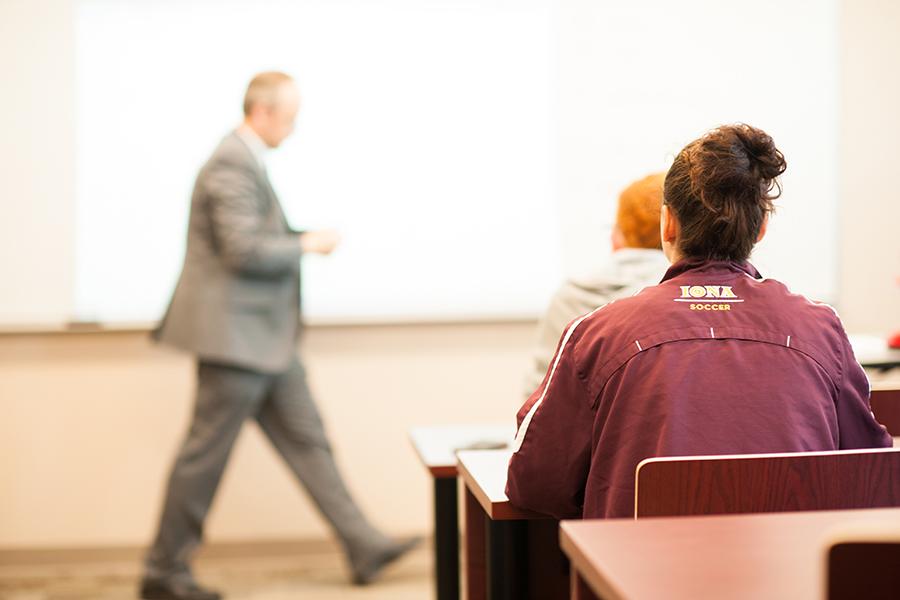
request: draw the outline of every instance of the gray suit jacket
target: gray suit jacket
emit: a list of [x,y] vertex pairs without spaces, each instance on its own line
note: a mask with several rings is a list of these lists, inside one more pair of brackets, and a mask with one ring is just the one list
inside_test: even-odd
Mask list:
[[201,360],[228,364],[265,372],[277,372],[286,368],[294,355],[300,324],[300,233],[291,230],[265,173],[248,147],[236,134],[232,133],[224,138],[198,175],[192,195],[186,254],[182,271],[168,310],[154,336],[159,341],[193,353]]

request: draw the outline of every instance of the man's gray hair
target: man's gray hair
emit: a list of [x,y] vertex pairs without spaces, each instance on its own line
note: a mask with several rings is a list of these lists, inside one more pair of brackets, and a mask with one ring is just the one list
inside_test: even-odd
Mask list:
[[263,104],[269,106],[276,104],[278,90],[285,83],[293,82],[293,78],[285,73],[277,71],[269,71],[256,74],[248,85],[244,98],[243,109],[245,116],[249,115],[256,104]]

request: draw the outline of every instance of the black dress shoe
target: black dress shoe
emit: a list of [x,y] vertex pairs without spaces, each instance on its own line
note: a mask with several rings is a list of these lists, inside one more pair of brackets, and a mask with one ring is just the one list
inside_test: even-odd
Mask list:
[[421,541],[421,537],[416,537],[403,541],[393,542],[389,545],[360,560],[354,561],[352,565],[353,577],[353,583],[357,585],[366,585],[373,582],[389,564],[395,561],[418,545]]
[[182,582],[146,578],[141,582],[140,591],[140,597],[144,600],[222,600],[222,595],[215,591],[204,588],[193,582]]

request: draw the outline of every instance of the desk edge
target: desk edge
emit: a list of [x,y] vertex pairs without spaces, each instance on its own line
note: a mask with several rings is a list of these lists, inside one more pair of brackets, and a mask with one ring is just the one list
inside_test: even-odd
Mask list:
[[459,461],[457,465],[458,476],[462,479],[465,486],[477,500],[487,516],[493,520],[540,520],[553,519],[552,516],[539,513],[517,507],[508,500],[501,502],[493,502],[477,482],[473,476],[466,468],[463,462]]
[[571,524],[581,523],[584,521],[570,520],[560,522],[559,533],[559,539],[560,549],[570,561],[570,566],[587,584],[598,597],[611,600],[625,600],[627,597],[616,583],[613,577],[600,567],[588,561],[584,548],[569,536],[569,528]]

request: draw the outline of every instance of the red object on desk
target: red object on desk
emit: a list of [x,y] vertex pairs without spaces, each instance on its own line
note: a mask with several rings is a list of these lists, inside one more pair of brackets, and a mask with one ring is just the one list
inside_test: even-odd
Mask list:
[[895,349],[900,349],[900,332],[898,332],[888,338],[888,347]]

